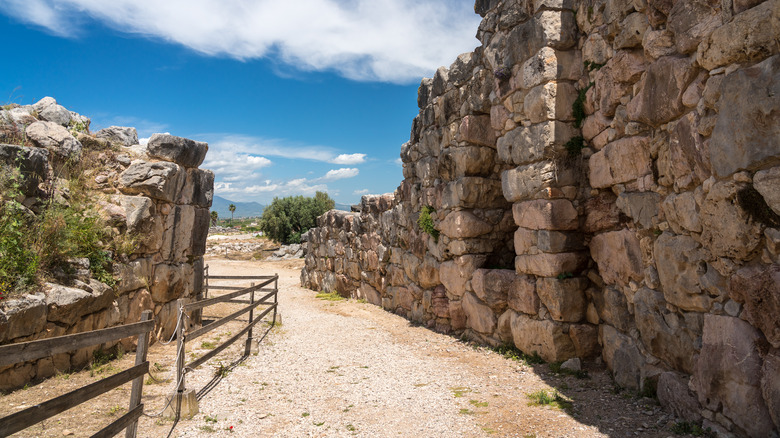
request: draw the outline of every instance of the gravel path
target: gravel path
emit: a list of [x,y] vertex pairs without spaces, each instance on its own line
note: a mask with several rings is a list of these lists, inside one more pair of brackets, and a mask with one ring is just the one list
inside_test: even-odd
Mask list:
[[[409,321],[371,305],[352,300],[333,302],[315,298],[314,292],[300,288],[297,265],[289,263],[261,264],[266,273],[280,273],[280,312],[284,322],[262,341],[259,353],[236,367],[200,400],[200,413],[191,420],[180,422],[175,431],[180,436],[357,436],[374,437],[399,436],[450,437],[512,436],[527,437],[668,436],[667,419],[651,401],[613,393],[611,384],[604,372],[594,371],[590,380],[552,375],[546,365],[535,368],[507,359],[487,349],[475,347],[454,338],[410,325]],[[574,402],[570,414],[552,407],[529,406],[527,394],[544,388],[551,392],[556,388]],[[257,270],[258,262],[209,261],[210,273],[231,275]],[[210,370],[188,376],[188,387],[201,388],[211,377]]]

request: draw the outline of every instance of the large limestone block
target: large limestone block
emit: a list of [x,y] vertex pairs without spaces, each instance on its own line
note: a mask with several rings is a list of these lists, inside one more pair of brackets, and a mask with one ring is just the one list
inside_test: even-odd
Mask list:
[[212,204],[214,188],[214,173],[209,170],[204,170],[191,168],[186,170],[186,176],[184,186],[182,187],[178,202],[185,204],[191,204],[205,208],[210,208]]
[[165,216],[164,231],[162,236],[161,253],[163,260],[175,262],[184,262],[189,256],[193,256],[192,252],[193,246],[193,233],[200,230],[195,228],[196,208],[192,206],[186,205],[182,206],[176,205],[171,208],[169,213]]
[[594,288],[588,289],[588,293],[594,305],[599,318],[605,323],[615,327],[619,330],[627,333],[632,328],[633,319],[628,310],[628,304],[625,296],[620,290],[610,287]]
[[763,337],[760,332],[739,318],[705,314],[701,352],[696,363],[692,384],[698,395],[699,401],[705,408],[716,410],[722,405],[722,413],[749,436],[769,436],[774,426],[761,391],[761,375],[762,359],[760,350]]
[[459,210],[449,213],[439,225],[439,231],[448,237],[457,239],[477,237],[490,232],[493,228],[490,224],[479,218],[469,211]]
[[492,309],[495,314],[500,314],[506,309],[509,292],[514,286],[517,276],[513,270],[499,269],[479,269],[474,272],[472,279],[472,286],[476,295]]
[[690,377],[674,371],[660,373],[657,383],[657,397],[659,402],[662,406],[670,409],[677,417],[682,418],[688,421],[698,422],[702,419],[700,411],[701,407],[695,394],[691,393],[688,384]]
[[555,362],[568,360],[576,355],[576,349],[570,337],[564,332],[564,325],[548,320],[534,320],[522,314],[514,313],[511,319],[511,329],[515,347],[528,354],[537,353],[546,361]]
[[439,263],[432,255],[426,255],[424,258],[417,271],[418,281],[419,286],[425,289],[430,289],[440,284]]
[[668,29],[673,33],[678,52],[685,54],[694,52],[702,40],[707,37],[716,29],[722,25],[721,10],[720,3],[715,8],[711,1],[703,0],[694,0],[690,1],[678,2],[671,9],[668,20]]
[[648,229],[653,225],[653,219],[657,217],[659,212],[660,195],[652,192],[624,192],[619,195],[616,204],[621,210],[625,214],[632,219],[643,228]]
[[581,277],[564,279],[550,278],[542,278],[537,281],[537,292],[540,299],[550,313],[553,320],[567,322],[578,322],[584,318],[587,304],[584,291],[588,283],[587,279]]
[[189,295],[192,291],[192,282],[194,278],[193,265],[186,263],[176,265],[162,264],[155,266],[153,280],[151,287],[151,297],[155,303],[166,303]]
[[185,173],[181,167],[174,163],[160,162],[152,162],[136,161],[129,166],[120,176],[119,180],[120,186],[120,190],[125,194],[132,195],[141,194],[153,198],[169,202],[174,202],[177,198],[185,181]]
[[760,171],[755,174],[753,178],[753,186],[763,197],[768,206],[777,214],[780,215],[780,166],[769,169]]
[[210,212],[208,208],[195,208],[195,212],[192,231],[190,255],[196,257],[204,255],[206,251],[206,245],[209,226],[211,222]]
[[502,172],[501,177],[503,195],[508,202],[517,202],[531,198],[544,188],[566,186],[575,184],[580,173],[570,167],[562,167],[551,161],[541,161],[532,164],[521,166]]
[[507,300],[508,307],[513,310],[527,314],[534,315],[538,313],[540,305],[540,301],[536,291],[536,280],[532,277],[525,275],[516,275],[515,280],[508,291]]
[[763,332],[769,342],[775,348],[780,348],[780,293],[780,265],[774,264],[767,266],[751,266],[740,269],[731,279],[729,290],[732,299],[744,305],[745,309],[741,317]]
[[130,127],[110,126],[110,127],[102,129],[95,133],[95,137],[106,139],[122,146],[133,146],[139,144],[137,132],[134,127]]
[[691,374],[694,368],[694,355],[697,350],[696,341],[701,334],[701,316],[694,314],[681,315],[675,312],[670,312],[666,307],[666,302],[662,293],[646,288],[641,288],[634,296],[636,326],[640,332],[643,343],[648,351],[676,370]]
[[513,216],[516,224],[521,227],[533,230],[575,230],[578,226],[578,215],[576,210],[570,201],[565,199],[556,199],[550,200],[540,199],[536,200],[515,203],[513,206]]
[[501,161],[518,165],[527,164],[549,158],[556,150],[560,150],[566,142],[579,134],[579,130],[575,128],[572,124],[555,120],[539,123],[528,126],[520,126],[508,132],[497,141],[498,156]]
[[148,154],[152,157],[158,158],[178,164],[185,167],[198,167],[203,161],[208,150],[208,145],[207,143],[174,136],[167,134],[153,134],[147,145]]
[[494,208],[505,204],[501,190],[501,181],[478,177],[462,177],[457,180],[449,183],[444,187],[442,194],[442,207],[445,209],[456,207],[471,208]]
[[524,99],[524,113],[532,123],[538,123],[550,120],[558,120],[569,121],[573,120],[572,110],[572,106],[577,96],[577,92],[572,84],[567,82],[551,82],[534,87],[529,90]]
[[736,15],[730,22],[718,28],[698,46],[697,60],[700,65],[708,70],[734,63],[744,63],[760,60],[766,56],[776,54],[780,49],[778,45],[777,36],[780,32],[780,0],[769,0],[758,6]]
[[629,120],[638,121],[655,127],[672,120],[682,114],[685,108],[682,102],[682,96],[690,83],[698,73],[694,63],[688,58],[670,56],[661,58],[649,66],[645,75],[640,83],[640,90],[627,106]]
[[614,328],[608,325],[600,325],[600,331],[601,343],[603,347],[602,354],[605,362],[612,371],[615,382],[623,388],[636,389],[640,388],[641,382],[642,369],[645,364],[644,358],[637,347],[634,339],[618,331]]
[[761,386],[763,395],[771,416],[776,426],[780,428],[780,356],[777,351],[773,351],[765,356],[762,371]]
[[546,82],[557,80],[570,80],[575,81],[580,77],[582,70],[582,62],[581,52],[574,50],[561,51],[548,47],[544,47],[522,64],[520,71],[522,75],[522,88],[529,89]]
[[437,317],[442,318],[450,318],[449,308],[450,310],[449,301],[447,295],[447,291],[444,285],[439,285],[432,291],[431,296],[431,307],[430,311]]
[[0,164],[11,167],[18,168],[22,176],[21,186],[20,188],[23,194],[30,196],[37,194],[38,188],[38,183],[46,179],[48,171],[48,161],[49,151],[46,149],[22,146],[0,144]]
[[[754,169],[767,161],[779,161],[780,151],[780,101],[777,97],[780,93],[780,55],[776,55],[754,66],[739,70],[726,76],[721,83],[721,96],[718,102],[719,112],[709,145],[710,159],[713,173],[721,179],[741,169]],[[766,1],[762,6],[771,3]],[[751,23],[751,27],[759,25]]]
[[706,254],[698,243],[689,236],[675,236],[669,233],[663,233],[656,241],[654,245],[654,253],[659,279],[663,288],[664,297],[670,303],[684,310],[691,311],[707,312],[713,300],[702,289],[700,268],[705,260]]
[[442,263],[440,266],[440,281],[446,287],[449,299],[459,299],[465,292],[475,270],[481,267],[487,257],[482,255],[464,255]]
[[77,157],[81,151],[82,147],[81,143],[76,140],[65,127],[53,122],[38,121],[26,127],[25,133],[29,140],[39,147],[46,148],[57,160],[62,161]]
[[465,176],[490,176],[495,164],[496,153],[495,149],[479,146],[461,146],[457,147],[448,147],[442,151],[438,160],[435,158],[424,159],[416,162],[417,176],[424,181],[434,179],[438,176],[447,180],[453,180]]
[[597,71],[595,75],[595,85],[593,89],[593,98],[599,110],[606,116],[610,117],[614,115],[617,107],[621,104],[625,97],[631,95],[634,83],[638,80],[646,69],[646,61],[641,51],[637,50],[620,50],[608,61],[606,65]]
[[603,149],[591,156],[589,162],[590,170],[589,177],[590,185],[595,188],[607,188],[616,184],[628,182],[652,173],[650,154],[650,143],[648,137],[630,137],[617,140],[608,144]]
[[9,299],[4,302],[4,306],[0,311],[0,343],[5,343],[16,338],[25,337],[41,332],[47,324],[47,305],[44,294],[40,293],[38,294],[28,294],[19,298]]
[[699,233],[702,231],[702,227],[700,217],[700,210],[693,193],[689,192],[685,192],[678,195],[672,194],[667,197],[663,203],[663,209],[665,217],[674,232],[680,234],[685,230],[692,232]]
[[123,294],[130,291],[143,288],[151,283],[153,269],[152,258],[138,258],[138,259],[125,263],[115,265],[114,274],[119,280],[116,289],[118,294]]
[[691,112],[681,118],[672,132],[669,141],[670,164],[672,173],[675,179],[675,186],[682,188],[691,185],[698,185],[710,177],[711,173],[709,143],[705,142],[698,131],[699,119],[695,112]]
[[600,355],[601,351],[601,348],[599,344],[599,332],[597,327],[589,324],[571,324],[569,328],[569,335],[574,345],[576,353],[576,357],[584,359],[587,358],[591,358]]
[[83,316],[109,308],[114,300],[114,294],[112,289],[101,283],[95,281],[90,284],[95,286],[90,292],[80,289],[49,283],[46,284],[46,303],[48,307],[47,320],[62,323],[66,325],[73,325]]
[[627,285],[631,279],[638,281],[644,277],[640,244],[635,232],[627,229],[622,230],[604,233],[594,236],[590,245],[590,252],[593,259],[598,264],[600,275],[607,284]]
[[381,306],[381,295],[374,287],[367,283],[363,282],[358,289],[360,298],[361,297],[370,303],[377,306]]
[[39,118],[44,121],[55,123],[61,126],[66,127],[70,124],[72,117],[71,113],[64,107],[58,104],[54,104],[46,107],[39,112]]
[[463,296],[462,303],[462,308],[466,315],[468,327],[482,334],[492,334],[495,330],[497,326],[497,316],[490,307],[477,298],[474,294],[468,292]]
[[458,133],[459,140],[487,147],[495,148],[496,143],[496,139],[494,131],[491,127],[490,120],[490,116],[484,115],[468,115],[462,119]]
[[646,14],[639,12],[635,12],[628,15],[622,22],[620,28],[620,32],[615,38],[615,46],[617,49],[632,48],[641,46],[645,32],[649,29],[649,24]]
[[751,220],[746,212],[739,207],[736,198],[740,186],[736,183],[729,181],[715,183],[711,188],[701,206],[700,218],[703,229],[701,237],[702,245],[717,257],[732,257],[738,259],[747,259],[757,248],[761,241],[761,224]]
[[515,268],[518,274],[528,274],[545,277],[555,277],[562,274],[571,274],[580,272],[587,263],[587,258],[584,253],[576,252],[566,252],[553,254],[542,253],[534,255],[518,255],[515,259]]
[[588,199],[585,203],[585,209],[586,215],[582,231],[589,233],[596,233],[614,228],[620,224],[620,211],[617,207],[616,202],[616,197],[610,192],[602,192],[596,196]]

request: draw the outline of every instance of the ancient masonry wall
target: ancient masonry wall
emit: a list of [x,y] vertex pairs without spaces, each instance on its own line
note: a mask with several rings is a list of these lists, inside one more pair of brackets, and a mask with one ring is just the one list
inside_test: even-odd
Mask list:
[[[770,436],[780,425],[780,139],[780,0],[673,1],[589,0],[478,0],[474,9],[484,17],[477,34],[482,45],[422,82],[410,141],[401,148],[405,179],[394,194],[364,197],[356,213],[327,212],[308,235],[306,265],[301,278],[303,286],[359,297],[442,332],[459,333],[490,345],[510,343],[529,353],[535,351],[548,361],[601,357],[620,386],[636,389],[655,386],[659,400],[679,416],[729,436]],[[428,234],[416,222],[429,208],[435,230]]]
[[[0,145],[0,159],[11,165],[17,165],[16,156],[22,153],[21,171],[36,175],[40,184],[29,184],[22,204],[33,207],[40,186],[62,187],[56,171],[65,160],[77,159],[83,150],[90,149],[98,155],[96,168],[87,170],[94,181],[94,205],[117,235],[129,234],[137,238],[137,247],[124,264],[115,265],[115,276],[120,280],[114,289],[96,280],[81,276],[69,286],[48,283],[38,292],[0,302],[0,344],[20,342],[71,334],[139,321],[142,311],[153,310],[156,326],[155,337],[167,340],[174,332],[178,314],[175,301],[181,297],[191,301],[201,289],[203,261],[213,193],[214,174],[210,171],[198,169],[207,152],[207,144],[169,135],[154,134],[146,146],[139,146],[135,128],[111,127],[91,135],[66,129],[76,121],[88,127],[89,119],[66,110],[51,98],[46,98],[33,105],[3,110],[0,120],[4,132],[25,132],[32,146]],[[29,381],[48,377],[89,363],[97,346],[0,369],[0,390],[8,390],[20,387]],[[134,349],[134,340],[128,339],[122,342],[125,351]]]

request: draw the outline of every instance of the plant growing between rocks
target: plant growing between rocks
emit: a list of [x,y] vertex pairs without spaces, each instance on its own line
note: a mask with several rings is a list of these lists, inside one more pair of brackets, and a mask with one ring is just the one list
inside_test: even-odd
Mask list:
[[439,232],[435,227],[431,213],[435,212],[434,208],[430,206],[423,206],[420,213],[418,217],[417,223],[421,230],[432,236],[435,242],[438,242]]

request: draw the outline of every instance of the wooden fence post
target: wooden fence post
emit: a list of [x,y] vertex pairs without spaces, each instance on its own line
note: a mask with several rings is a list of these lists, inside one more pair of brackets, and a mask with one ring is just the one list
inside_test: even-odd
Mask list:
[[[259,347],[258,343],[253,338],[253,330],[251,326],[248,332],[248,336],[246,341],[245,352],[245,356],[249,356],[251,354],[255,354],[259,353]],[[248,323],[250,326],[253,321],[253,308],[249,310]],[[255,291],[253,290],[250,294],[250,307],[254,302]],[[255,288],[255,282],[252,282],[250,287]]]
[[177,370],[176,374],[177,384],[176,390],[172,396],[169,404],[165,410],[165,415],[169,417],[186,418],[190,418],[199,412],[196,395],[193,390],[186,391],[185,353],[186,349],[185,329],[186,325],[186,315],[184,309],[184,300],[180,298],[177,302],[177,306],[179,313],[177,329],[177,360],[176,364]]
[[[143,389],[143,375],[133,380],[128,412],[132,412],[135,408],[141,404],[142,393]],[[146,361],[147,357],[149,337],[149,331],[138,335],[135,365],[140,365]],[[126,438],[136,438],[138,422],[136,418],[126,429]],[[142,322],[150,320],[152,316],[151,310],[147,310],[142,313],[140,321]]]

